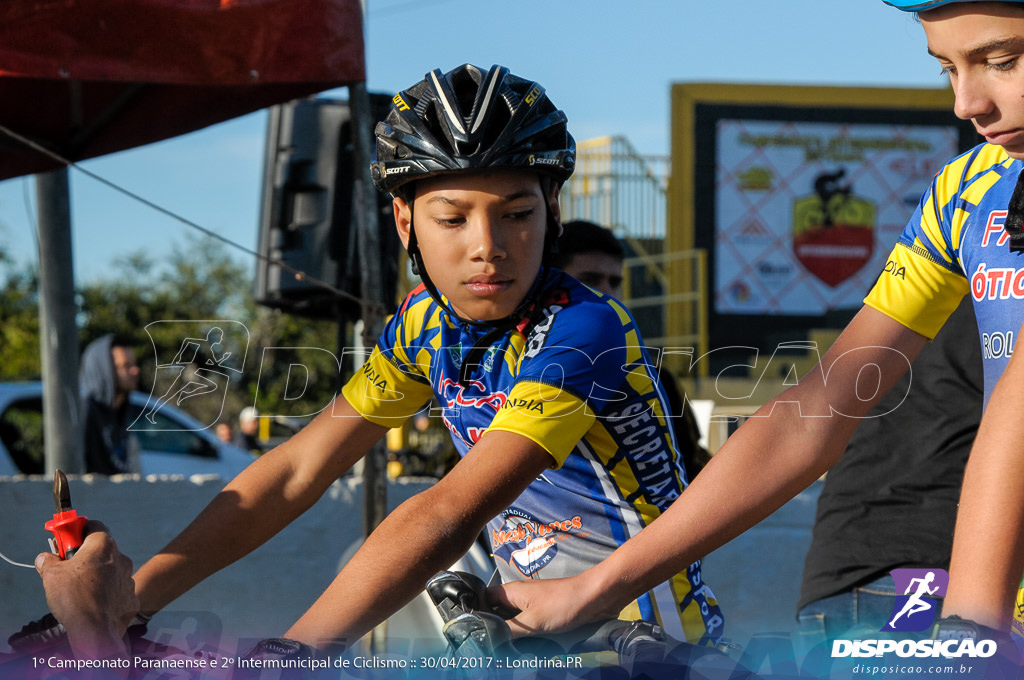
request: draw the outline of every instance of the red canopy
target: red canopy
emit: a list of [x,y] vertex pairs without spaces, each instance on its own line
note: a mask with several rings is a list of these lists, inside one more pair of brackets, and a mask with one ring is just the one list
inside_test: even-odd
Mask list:
[[[360,0],[5,0],[0,3],[0,124],[70,159],[76,161],[172,137],[284,101],[366,79]],[[0,180],[55,168],[59,163],[0,133]]]

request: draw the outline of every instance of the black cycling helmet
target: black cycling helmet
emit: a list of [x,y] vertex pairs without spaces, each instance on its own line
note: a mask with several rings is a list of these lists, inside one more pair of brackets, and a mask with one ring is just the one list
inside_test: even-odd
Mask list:
[[376,126],[376,156],[370,168],[375,187],[382,191],[401,194],[400,187],[415,180],[453,172],[494,168],[524,168],[552,178],[560,184],[573,173],[576,159],[575,141],[567,130],[567,118],[546,96],[544,88],[537,83],[511,74],[506,67],[496,65],[486,72],[475,66],[466,63],[445,74],[436,69],[426,74],[423,80],[395,96],[387,118]]

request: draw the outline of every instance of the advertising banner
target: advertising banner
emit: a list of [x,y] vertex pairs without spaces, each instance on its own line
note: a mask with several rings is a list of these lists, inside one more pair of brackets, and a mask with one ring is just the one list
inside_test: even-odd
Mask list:
[[[667,308],[668,336],[685,336],[700,328],[707,342],[700,352],[716,351],[722,361],[741,360],[754,349],[770,353],[780,342],[805,341],[813,329],[841,329],[860,307],[898,237],[913,214],[931,179],[945,162],[980,142],[969,121],[961,121],[952,112],[952,93],[945,89],[931,90],[716,84],[675,84],[672,99],[672,179],[669,189],[668,253],[705,250],[708,265],[699,278],[707,316],[699,319],[681,309]],[[694,277],[680,265],[669,276],[673,292],[692,289]]]
[[834,309],[857,308],[883,266],[887,254],[918,203],[919,196],[939,167],[958,152],[959,132],[955,127],[817,122],[794,120],[752,120],[721,118],[717,123],[714,242],[715,250],[714,310],[719,313],[743,314],[819,315]]

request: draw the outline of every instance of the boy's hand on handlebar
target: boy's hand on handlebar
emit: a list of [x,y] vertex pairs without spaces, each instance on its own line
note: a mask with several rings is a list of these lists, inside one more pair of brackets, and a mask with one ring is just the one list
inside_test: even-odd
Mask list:
[[587,623],[617,618],[620,612],[619,608],[602,607],[588,604],[588,598],[584,597],[579,577],[572,578],[518,581],[492,587],[487,590],[489,598],[519,610],[518,614],[507,621],[514,637],[547,633],[558,633],[573,629]]

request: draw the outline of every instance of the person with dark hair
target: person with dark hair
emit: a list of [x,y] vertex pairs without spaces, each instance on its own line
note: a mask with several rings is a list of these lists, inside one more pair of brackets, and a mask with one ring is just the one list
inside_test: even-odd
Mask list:
[[221,421],[216,424],[215,431],[216,435],[221,442],[231,444],[233,439],[232,425],[227,421]]
[[573,220],[563,224],[563,232],[558,241],[558,249],[552,260],[552,265],[565,271],[585,285],[616,298],[622,298],[623,265],[626,250],[610,229],[589,221]]
[[133,348],[127,339],[110,334],[99,338],[88,345],[83,353],[80,364],[79,383],[84,434],[86,471],[107,475],[140,472],[139,445],[137,438],[128,430],[128,396],[138,386],[139,372]]
[[[626,250],[610,229],[589,221],[575,220],[563,223],[563,232],[558,241],[558,249],[552,260],[553,265],[569,274],[584,284],[600,292],[618,299],[622,297],[623,267]],[[675,378],[668,369],[659,363],[658,378],[669,404],[672,424],[677,446],[685,466],[688,480],[692,481],[710,458],[708,451],[700,444],[700,430],[693,412]]]
[[[670,434],[666,405],[634,320],[623,306],[548,265],[561,229],[558,192],[575,167],[575,145],[564,113],[554,106],[541,86],[498,65],[486,70],[466,64],[446,73],[436,69],[394,98],[389,114],[376,128],[376,156],[370,170],[377,189],[392,194],[396,230],[421,281],[387,323],[368,360],[330,406],[290,440],[261,456],[226,487],[185,531],[137,571],[136,580],[143,614],[157,611],[200,580],[259,546],[309,507],[384,434],[435,400],[461,458],[445,477],[399,506],[377,527],[312,607],[272,647],[300,652],[346,647],[421,592],[429,579],[461,558],[484,528],[502,580],[555,578],[577,573],[599,561],[657,517],[686,487],[685,471]],[[715,597],[704,581],[699,560],[693,560],[609,615],[659,624],[673,639],[714,642],[721,636],[724,620]]]

